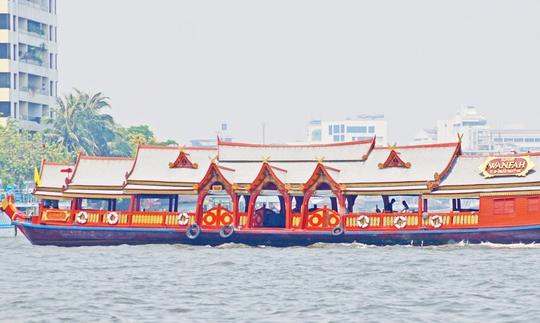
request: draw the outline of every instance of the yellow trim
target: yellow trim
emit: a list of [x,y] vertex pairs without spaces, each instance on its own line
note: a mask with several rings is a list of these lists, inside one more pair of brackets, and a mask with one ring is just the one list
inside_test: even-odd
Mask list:
[[478,189],[483,189],[506,188],[519,187],[536,186],[540,186],[540,182],[529,182],[525,183],[512,183],[490,184],[485,184],[463,185],[447,185],[449,186],[441,185],[437,190],[455,190]]
[[123,198],[129,197],[132,196],[127,194],[123,195],[112,195],[102,194],[86,194],[76,193],[72,193],[70,194],[64,194],[64,197],[71,198],[89,198],[104,199]]
[[194,185],[198,185],[198,183],[182,182],[174,182],[154,181],[145,181],[131,180],[127,180],[127,185],[137,185],[158,186],[182,186],[189,187],[193,188]]
[[384,191],[380,190],[378,191],[374,190],[372,191],[346,191],[344,192],[348,195],[390,195],[407,194],[420,195],[431,192],[428,190],[406,190]]
[[124,193],[128,195],[141,194],[168,194],[189,195],[196,195],[199,193],[195,190],[191,190],[187,191],[183,190],[182,191],[178,190],[124,190]]
[[383,187],[387,186],[389,187],[402,186],[410,186],[423,185],[427,186],[428,181],[413,181],[411,182],[403,182],[373,183],[343,183],[341,184],[346,185],[347,188],[362,187]]

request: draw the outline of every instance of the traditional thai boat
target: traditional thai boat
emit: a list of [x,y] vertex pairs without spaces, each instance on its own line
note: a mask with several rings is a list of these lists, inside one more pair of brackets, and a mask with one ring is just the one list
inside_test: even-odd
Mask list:
[[92,157],[79,155],[75,164],[58,164],[43,160],[34,194],[41,199],[38,215],[24,214],[17,209],[12,197],[8,197],[1,206],[15,225],[34,245],[76,246],[165,243],[170,244],[215,245],[227,243],[239,243],[251,245],[289,246],[323,243],[342,243],[434,245],[456,242],[531,243],[540,241],[540,174],[534,170],[540,154],[535,154],[470,157],[462,155],[460,140],[454,143],[410,146],[378,147],[373,140],[311,145],[261,145],[218,141],[217,149],[139,145],[135,158]]

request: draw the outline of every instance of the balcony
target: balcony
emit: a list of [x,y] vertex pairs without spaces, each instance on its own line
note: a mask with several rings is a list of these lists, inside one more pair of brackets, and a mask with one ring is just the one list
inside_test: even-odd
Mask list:
[[46,49],[42,48],[31,47],[33,48],[26,50],[28,51],[20,51],[19,54],[19,61],[43,67],[48,67],[48,61],[47,63],[45,58],[44,60],[43,54],[46,53]]
[[49,12],[49,10],[48,6],[43,4],[41,1],[23,0],[19,0],[19,4],[20,4],[36,9],[42,10],[48,12]]

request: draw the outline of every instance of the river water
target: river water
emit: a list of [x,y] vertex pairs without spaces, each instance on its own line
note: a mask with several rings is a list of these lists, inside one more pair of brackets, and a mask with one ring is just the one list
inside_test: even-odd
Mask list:
[[355,244],[341,245],[316,245],[305,248],[273,248],[226,245],[214,248],[169,245],[64,248],[31,246],[22,236],[14,238],[0,237],[0,321],[13,322],[88,321],[137,322],[339,322],[532,322],[540,319],[540,245],[517,245],[505,246],[488,244],[474,246],[461,244],[438,247],[373,247]]

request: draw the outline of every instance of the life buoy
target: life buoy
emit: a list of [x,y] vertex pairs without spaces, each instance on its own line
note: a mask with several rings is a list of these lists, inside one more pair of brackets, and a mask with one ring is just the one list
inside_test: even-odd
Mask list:
[[83,211],[77,213],[75,217],[75,221],[79,224],[86,224],[88,221],[88,216],[87,212]]
[[190,219],[190,217],[188,213],[183,212],[178,215],[178,224],[182,226],[184,226],[188,224]]
[[442,225],[443,224],[442,217],[438,215],[434,215],[434,216],[429,217],[430,225],[435,228],[440,228]]
[[221,238],[223,238],[225,239],[230,237],[234,232],[234,226],[232,225],[224,225],[220,230],[219,234]]
[[370,222],[370,218],[369,217],[365,215],[360,215],[362,216],[357,217],[356,223],[358,227],[362,228],[366,228],[368,227]]
[[311,226],[315,227],[319,227],[323,226],[323,218],[321,214],[319,214],[315,213],[317,214],[313,214],[308,218],[308,222]]
[[344,232],[343,228],[341,226],[337,226],[332,229],[332,235],[335,236],[339,236],[343,234]]
[[404,216],[398,216],[394,218],[394,226],[398,229],[402,229],[406,227],[407,223],[407,218]]
[[193,240],[197,238],[200,234],[201,233],[201,229],[200,226],[195,223],[193,223],[188,227],[186,231],[186,235],[189,239]]
[[113,225],[114,225],[118,224],[119,220],[120,219],[118,214],[115,212],[109,212],[107,216],[107,220],[108,224]]

